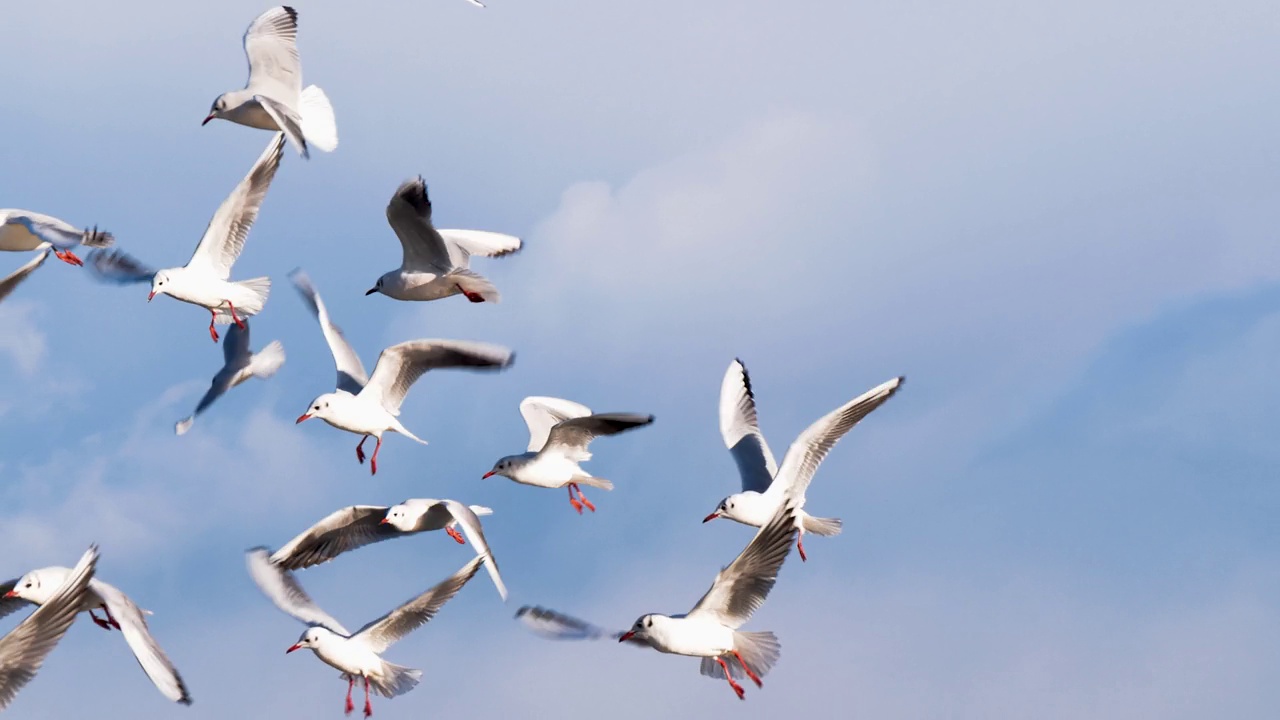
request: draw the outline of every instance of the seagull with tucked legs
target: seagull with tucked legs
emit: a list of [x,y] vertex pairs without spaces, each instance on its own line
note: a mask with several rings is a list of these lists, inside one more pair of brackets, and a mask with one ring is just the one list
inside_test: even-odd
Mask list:
[[19,209],[0,209],[0,251],[39,251],[52,246],[57,258],[68,264],[80,267],[84,263],[71,249],[78,245],[93,248],[103,248],[112,245],[114,239],[111,233],[98,230],[96,226],[91,229],[80,230],[66,222],[48,215]]

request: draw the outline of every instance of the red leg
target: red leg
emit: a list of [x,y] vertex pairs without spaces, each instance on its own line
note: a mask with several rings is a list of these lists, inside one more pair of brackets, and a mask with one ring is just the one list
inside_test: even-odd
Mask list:
[[373,713],[369,693],[370,685],[369,680],[366,676],[364,679],[365,702],[364,709],[364,717],[369,718]]
[[446,530],[449,535],[459,544],[465,544],[465,540],[455,527],[447,527]]
[[348,689],[345,701],[345,705],[344,714],[349,715],[354,709],[354,704],[351,696],[355,680],[355,676],[349,676],[349,682]]
[[377,458],[381,443],[381,437],[377,437],[376,440],[377,440],[374,451],[371,458],[371,475],[376,474],[377,470]]
[[111,625],[108,621],[98,617],[91,608],[89,612],[92,621],[101,628],[105,630],[111,630]]
[[758,687],[762,687],[762,681],[747,665],[738,651],[734,649],[733,654],[739,662],[742,668],[748,676]]
[[83,266],[83,261],[71,251],[59,251],[55,250],[55,256],[62,261],[74,266]]
[[209,327],[209,332],[212,339],[215,343],[219,341],[219,336],[215,328],[215,322],[217,315],[216,311],[211,310],[211,319]]
[[577,493],[578,498],[582,504],[593,512],[595,512],[596,508],[585,496],[582,492],[580,487],[577,483],[573,483],[572,487]]
[[363,436],[360,442],[357,446],[356,451],[357,458],[359,463],[362,464],[364,463],[365,457],[362,447],[368,436]]
[[574,490],[575,484],[571,483],[567,487],[570,503],[581,516],[583,510],[582,504],[574,497]]
[[230,300],[226,300],[228,305],[234,322],[241,330],[245,329],[245,324],[237,315],[233,304]]
[[101,608],[106,616],[106,619],[109,624],[116,629],[121,629],[121,627],[117,620],[113,617],[108,607],[104,603]]
[[739,698],[740,699],[745,699],[745,690],[737,683],[733,680],[728,667],[723,658],[717,657],[715,662],[719,663],[724,671],[726,679]]
[[807,561],[807,557],[803,546],[802,537],[802,533],[797,535],[797,548],[799,552],[800,557],[802,561]]

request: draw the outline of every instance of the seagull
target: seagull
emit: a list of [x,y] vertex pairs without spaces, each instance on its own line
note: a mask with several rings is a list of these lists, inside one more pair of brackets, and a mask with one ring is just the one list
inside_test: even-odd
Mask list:
[[[79,611],[87,611],[92,621],[104,630],[119,629],[140,666],[161,693],[170,700],[185,705],[190,705],[192,701],[184,682],[175,668],[151,635],[143,615],[151,612],[140,609],[129,597],[113,586],[94,578],[88,581],[88,589],[78,607]],[[25,604],[30,603],[42,606],[53,601],[59,590],[78,570],[54,566],[31,571],[19,578],[0,585],[0,618],[12,612]],[[100,619],[94,612],[100,608],[106,617]]]
[[336,124],[332,107],[323,90],[313,84],[302,90],[300,60],[297,48],[297,11],[288,5],[270,9],[258,16],[244,33],[243,42],[249,65],[249,77],[245,88],[224,93],[216,98],[202,125],[217,118],[260,129],[283,131],[303,158],[309,158],[308,142],[325,152],[334,150],[338,143]]
[[52,245],[56,257],[71,265],[80,266],[84,263],[70,249],[78,245],[94,248],[109,247],[115,241],[111,233],[98,230],[96,226],[91,229],[80,230],[64,221],[47,215],[19,209],[0,209],[0,251],[40,251]]
[[247,320],[242,328],[238,325],[232,325],[223,340],[224,366],[215,374],[210,387],[190,416],[176,423],[175,428],[176,435],[183,435],[190,429],[196,417],[203,412],[218,398],[230,389],[253,377],[265,379],[272,377],[285,362],[285,354],[282,344],[277,340],[270,343],[256,354],[250,351],[250,331]]
[[[899,376],[876,387],[843,405],[809,426],[792,444],[778,467],[758,426],[753,392],[747,370],[740,360],[735,359],[728,368],[722,382],[720,406],[720,427],[722,436],[739,469],[743,491],[724,498],[713,512],[704,518],[705,523],[717,518],[724,518],[755,527],[763,526],[774,515],[786,492],[792,491],[803,509],[806,490],[821,462],[839,439],[861,420],[895,394],[906,378]],[[805,531],[824,536],[833,536],[841,533],[842,521],[837,518],[817,518],[800,509],[797,513],[798,528],[797,547],[802,561],[807,560],[802,541]]]
[[347,340],[339,327],[333,323],[319,294],[309,277],[300,267],[288,274],[291,280],[318,320],[337,367],[337,388],[352,394],[358,394],[368,382],[368,376],[358,356]]
[[530,396],[521,401],[520,410],[529,428],[531,437],[527,452],[501,458],[482,478],[500,475],[522,484],[548,488],[568,487],[570,505],[582,515],[584,505],[594,513],[596,508],[582,493],[579,484],[607,490],[614,489],[611,481],[590,475],[578,465],[593,456],[587,449],[593,438],[616,434],[652,423],[655,416],[630,413],[592,414],[591,409],[575,402],[552,397]]
[[343,679],[349,681],[344,710],[349,715],[354,708],[351,695],[356,679],[362,678],[365,692],[364,717],[371,716],[370,688],[385,697],[391,698],[408,692],[417,685],[422,674],[419,670],[393,664],[381,659],[380,654],[405,635],[429,621],[474,576],[485,559],[481,555],[473,559],[452,576],[379,619],[369,623],[353,634],[314,603],[290,572],[272,563],[267,548],[251,549],[247,554],[248,569],[258,587],[279,609],[309,626],[297,642],[286,650],[286,654],[304,648],[311,649],[323,662],[341,671]]
[[502,257],[521,250],[522,241],[516,237],[498,233],[472,230],[436,229],[432,223],[432,206],[422,176],[400,185],[386,208],[387,219],[403,247],[402,263],[400,269],[384,273],[365,294],[381,293],[394,299],[406,301],[431,301],[462,293],[472,303],[499,302],[500,294],[490,280],[468,269],[470,256]]
[[545,608],[526,606],[517,611],[515,616],[540,635],[557,639],[592,639],[606,637],[650,647],[661,652],[702,658],[701,673],[706,676],[726,679],[738,697],[744,700],[745,690],[734,680],[746,676],[762,688],[762,679],[780,657],[780,645],[772,632],[746,632],[738,630],[762,604],[775,583],[778,572],[789,551],[796,529],[796,502],[790,498],[762,528],[738,557],[718,573],[710,589],[687,614],[670,616],[658,614],[644,614],[624,633],[611,633],[585,622]]
[[367,384],[356,393],[339,386],[335,392],[320,395],[311,402],[309,409],[297,418],[296,424],[314,417],[321,419],[333,427],[364,436],[356,448],[357,460],[364,463],[363,443],[370,435],[377,440],[370,462],[372,475],[377,473],[376,461],[384,432],[394,431],[422,444],[427,444],[403,426],[398,419],[402,402],[409,389],[420,376],[431,369],[462,368],[502,370],[514,361],[514,352],[496,345],[468,341],[421,339],[401,343],[384,349]]
[[9,295],[32,273],[44,263],[51,251],[48,248],[7,276],[0,280],[0,301],[2,301]]
[[243,250],[247,235],[258,214],[270,184],[279,166],[284,140],[283,134],[277,133],[248,174],[222,203],[210,221],[192,257],[184,267],[154,270],[120,251],[95,251],[89,255],[90,266],[104,280],[121,284],[151,283],[148,303],[158,294],[167,294],[176,299],[206,308],[212,313],[208,332],[215,343],[220,339],[214,325],[234,322],[244,330],[243,320],[260,312],[267,299],[271,279],[262,277],[241,281],[229,281],[231,267]]
[[88,593],[88,586],[95,572],[98,553],[96,546],[91,546],[68,575],[65,582],[53,592],[47,601],[0,640],[0,711],[4,710],[19,692],[36,674],[46,658],[72,625]]
[[[493,514],[491,509],[476,505],[468,506],[450,499],[409,499],[393,506],[351,506],[335,511],[300,534],[270,556],[271,562],[286,570],[299,570],[327,562],[346,552],[377,542],[443,529],[460,545],[470,539],[477,555],[487,558],[486,567],[502,599],[507,600],[507,591],[499,573],[497,564],[484,536],[479,516]],[[456,529],[460,524],[462,533]]]

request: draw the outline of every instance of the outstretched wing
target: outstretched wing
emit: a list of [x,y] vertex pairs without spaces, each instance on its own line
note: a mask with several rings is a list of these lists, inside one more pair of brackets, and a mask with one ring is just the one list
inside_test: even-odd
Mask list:
[[410,271],[424,271],[443,274],[456,267],[445,240],[434,227],[431,220],[432,207],[424,180],[420,177],[406,181],[399,186],[386,208],[386,215],[388,222],[402,244],[402,269]]
[[51,251],[46,249],[0,281],[0,301],[2,301],[32,273],[44,263]]
[[718,573],[711,587],[687,615],[709,615],[723,625],[735,629],[743,625],[763,602],[775,583],[778,572],[794,541],[797,530],[795,520],[796,506],[793,498],[789,500],[757,534],[737,558]]
[[496,370],[510,366],[515,354],[507,348],[485,343],[450,340],[416,340],[398,344],[383,350],[369,382],[361,392],[362,396],[368,395],[377,401],[392,415],[397,415],[404,398],[412,384],[430,369],[461,368]]
[[530,440],[527,451],[537,452],[545,445],[551,430],[554,426],[566,420],[592,415],[590,408],[572,401],[547,396],[529,396],[521,402],[520,411],[530,431]]
[[358,356],[337,325],[333,323],[321,298],[308,275],[299,267],[289,274],[291,280],[318,320],[325,338],[335,362],[337,370],[337,389],[357,395],[368,382],[368,376]]
[[[626,633],[607,630],[560,612],[538,606],[522,606],[514,616],[531,631],[545,638],[555,640],[580,640],[609,639],[618,640]],[[649,646],[645,640],[638,638],[630,638],[628,642],[636,645]]]
[[477,556],[453,575],[435,586],[379,619],[368,624],[359,630],[354,637],[364,638],[374,653],[380,653],[404,636],[431,620],[446,602],[456,595],[469,580],[475,575],[485,558]]
[[120,250],[100,250],[92,250],[86,258],[86,264],[96,277],[103,281],[118,284],[126,284],[151,283],[157,271]]
[[256,547],[246,553],[246,563],[250,574],[261,591],[283,612],[308,625],[318,625],[344,636],[349,636],[349,632],[331,616],[316,605],[296,580],[291,572],[271,562],[268,549],[264,547]]
[[758,426],[756,406],[749,376],[743,363],[736,358],[728,368],[722,382],[719,412],[720,429],[725,445],[730,451],[739,470],[743,491],[766,492],[777,472],[777,465]]
[[105,602],[109,611],[119,624],[124,637],[139,664],[160,692],[172,701],[187,705],[191,704],[191,697],[179,673],[151,634],[142,612],[130,598],[113,586],[95,580],[92,584],[93,589]]
[[407,535],[391,525],[382,522],[389,508],[381,506],[349,506],[333,512],[291,540],[270,556],[271,562],[286,570],[300,570],[330,561],[341,554],[374,543]]
[[217,209],[188,264],[189,268],[202,267],[223,280],[228,280],[232,266],[242,251],[249,231],[257,217],[270,184],[279,166],[285,138],[283,133],[277,133],[243,179]]
[[486,231],[451,229],[440,229],[436,232],[443,238],[454,267],[468,267],[470,256],[501,257],[518,252],[523,246],[520,238],[505,234]]
[[551,430],[543,450],[559,452],[579,462],[591,458],[587,448],[591,441],[597,437],[617,434],[631,429],[648,425],[654,421],[654,416],[629,413],[603,413],[566,420],[554,426]]
[[439,501],[449,512],[457,523],[477,554],[485,559],[488,572],[503,601],[507,601],[508,593],[506,587],[501,577],[496,560],[485,538],[481,522],[477,514],[468,506],[450,499],[445,499]]
[[282,101],[296,101],[301,91],[301,76],[300,59],[296,44],[297,34],[297,12],[290,6],[278,6],[265,11],[253,21],[244,34],[243,43],[249,67],[249,77],[245,89]]

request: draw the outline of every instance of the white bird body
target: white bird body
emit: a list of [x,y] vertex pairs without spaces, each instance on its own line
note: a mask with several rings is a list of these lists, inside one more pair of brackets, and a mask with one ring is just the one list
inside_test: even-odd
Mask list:
[[81,260],[71,251],[75,246],[83,244],[87,247],[108,247],[115,241],[111,233],[99,232],[96,228],[81,230],[58,218],[35,212],[17,209],[0,209],[0,251],[13,251],[17,252],[38,251],[52,246],[58,258],[69,264],[82,265]]
[[660,616],[656,615],[652,617],[653,623],[646,631],[646,639],[650,647],[661,652],[696,657],[717,657],[731,652],[735,649],[734,630],[725,626],[713,618],[702,616]]
[[526,452],[505,458],[510,464],[500,474],[518,483],[537,487],[557,489],[574,482],[601,487],[600,483],[601,479],[595,478],[581,468],[578,462],[560,453],[542,453]]
[[320,406],[320,410],[312,411],[311,416],[322,420],[333,427],[360,435],[372,436],[380,440],[383,434],[389,431],[398,433],[425,445],[426,441],[419,438],[402,425],[399,420],[376,401],[372,400],[367,396],[355,395],[343,390],[337,390],[320,396],[312,403],[313,407]]
[[802,541],[805,531],[829,537],[839,534],[843,523],[837,518],[818,518],[804,511],[806,491],[817,469],[831,448],[856,424],[895,394],[905,379],[897,376],[850,401],[811,424],[790,446],[781,466],[777,465],[759,428],[751,382],[745,366],[738,360],[733,360],[722,381],[720,408],[720,427],[722,436],[738,467],[743,490],[727,497],[702,522],[723,518],[758,528],[768,523],[788,496],[796,500],[797,544],[802,560],[807,560]]

